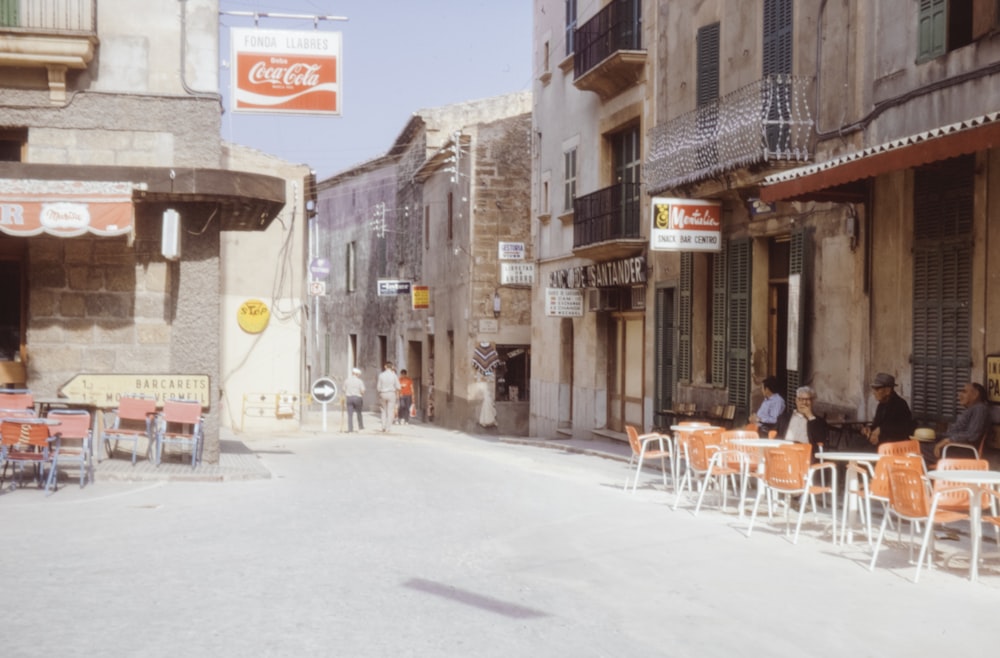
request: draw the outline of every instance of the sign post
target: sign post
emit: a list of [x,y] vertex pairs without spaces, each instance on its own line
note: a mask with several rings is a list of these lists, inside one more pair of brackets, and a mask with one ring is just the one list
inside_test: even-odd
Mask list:
[[337,387],[334,381],[328,377],[323,377],[316,380],[312,385],[311,392],[313,399],[321,403],[323,411],[322,418],[322,429],[325,433],[327,429],[327,416],[328,404],[336,398],[337,392]]

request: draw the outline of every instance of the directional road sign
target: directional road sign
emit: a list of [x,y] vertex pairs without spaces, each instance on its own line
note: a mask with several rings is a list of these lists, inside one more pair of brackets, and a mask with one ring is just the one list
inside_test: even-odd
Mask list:
[[311,391],[313,399],[321,403],[326,404],[334,400],[337,394],[337,387],[334,381],[327,377],[317,379],[313,384]]

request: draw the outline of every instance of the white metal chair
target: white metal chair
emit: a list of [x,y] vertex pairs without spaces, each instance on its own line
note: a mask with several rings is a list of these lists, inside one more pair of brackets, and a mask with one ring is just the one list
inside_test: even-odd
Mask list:
[[[638,461],[632,483],[632,493],[636,491],[638,479],[642,469],[643,463],[646,458],[660,458],[664,487],[667,487],[666,472],[666,459],[671,459],[671,470],[673,474],[673,451],[670,437],[659,433],[639,434],[637,429],[631,425],[626,425],[626,431],[632,451],[629,464],[629,469],[634,462]],[[624,489],[629,488],[627,479]],[[650,444],[655,444],[655,448],[651,449]]]
[[155,461],[158,467],[162,461],[164,446],[169,445],[177,445],[191,450],[191,465],[193,469],[201,458],[203,420],[201,403],[193,400],[173,400],[164,401],[163,409],[157,420],[155,434],[156,440]]

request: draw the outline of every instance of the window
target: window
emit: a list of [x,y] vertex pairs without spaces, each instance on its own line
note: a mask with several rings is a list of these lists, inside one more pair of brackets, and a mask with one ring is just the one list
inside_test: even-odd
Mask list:
[[611,135],[613,181],[620,186],[620,201],[618,235],[625,236],[639,236],[641,229],[641,149],[639,127],[635,125]]
[[550,45],[548,41],[545,41],[543,47],[543,52],[542,71],[547,73],[550,69]]
[[719,96],[720,27],[719,22],[699,28],[697,35],[697,94],[696,103],[699,108],[718,101]]
[[774,74],[792,74],[792,51],[793,41],[792,0],[765,0],[763,18],[763,76],[768,76]]
[[346,292],[354,292],[356,288],[355,267],[356,269],[355,256],[355,242],[347,243],[345,260],[346,268]]
[[17,27],[19,23],[18,12],[19,0],[0,0],[0,26],[11,27]]
[[566,30],[565,28],[566,56],[573,54],[575,50],[575,30],[577,26],[577,0],[565,0],[566,15],[565,20]]
[[995,0],[920,0],[918,11],[918,61],[927,61],[967,45],[993,31],[997,24],[999,3]]
[[424,238],[425,250],[429,249],[430,241],[430,207],[425,205],[424,212]]
[[564,153],[564,200],[563,209],[567,212],[572,211],[573,207],[573,201],[576,195],[577,171],[577,149],[574,148]]
[[[20,162],[24,160],[24,151],[27,141],[27,129],[0,129],[0,161],[16,162]],[[0,6],[2,6],[2,0],[0,0]]]
[[529,400],[530,364],[530,345],[515,345],[509,346],[497,345],[496,350],[500,360],[495,370],[495,401],[525,402]]

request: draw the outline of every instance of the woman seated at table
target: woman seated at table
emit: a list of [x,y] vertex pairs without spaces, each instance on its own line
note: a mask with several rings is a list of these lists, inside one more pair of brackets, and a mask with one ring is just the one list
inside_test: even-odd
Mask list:
[[828,425],[824,419],[815,414],[813,407],[816,396],[814,389],[809,386],[801,386],[796,391],[796,404],[794,410],[789,410],[782,414],[777,425],[778,436],[794,442],[807,443],[813,444],[814,454],[819,451],[818,445],[826,445],[828,434]]

